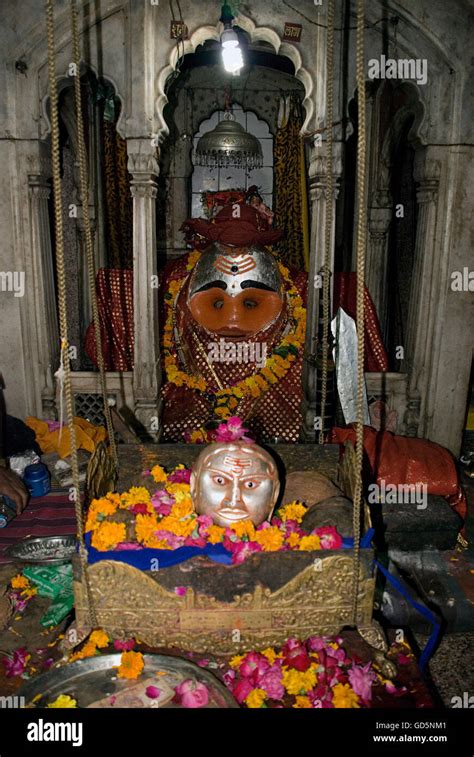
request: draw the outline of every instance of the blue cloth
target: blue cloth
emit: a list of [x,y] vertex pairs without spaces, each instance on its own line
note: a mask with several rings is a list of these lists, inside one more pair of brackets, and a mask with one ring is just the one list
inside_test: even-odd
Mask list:
[[415,601],[409,594],[403,585],[395,577],[391,575],[383,565],[375,560],[376,565],[393,587],[397,589],[404,598],[424,617],[432,624],[432,631],[429,639],[419,659],[419,667],[423,672],[433,652],[436,645],[440,629],[440,625],[431,610]]
[[[204,548],[186,546],[171,550],[164,550],[148,548],[144,548],[137,550],[120,550],[100,551],[91,546],[91,532],[87,532],[85,536],[89,565],[104,560],[117,560],[142,570],[150,570],[154,564],[153,560],[158,561],[158,567],[163,568],[178,564],[194,557],[202,555],[206,556],[215,562],[228,565],[232,563],[232,554],[221,544],[212,545],[208,544]],[[362,538],[360,544],[360,548],[369,548],[374,530],[370,529]],[[354,543],[353,538],[343,538],[343,548],[352,548]]]
[[104,560],[117,560],[142,570],[151,570],[156,564],[152,561],[158,561],[156,567],[162,568],[174,565],[196,556],[205,555],[217,563],[232,564],[231,553],[224,548],[222,544],[208,544],[204,548],[186,546],[171,550],[145,548],[138,550],[120,550],[100,551],[91,546],[91,532],[85,534],[85,540],[88,552],[88,563],[92,564]]

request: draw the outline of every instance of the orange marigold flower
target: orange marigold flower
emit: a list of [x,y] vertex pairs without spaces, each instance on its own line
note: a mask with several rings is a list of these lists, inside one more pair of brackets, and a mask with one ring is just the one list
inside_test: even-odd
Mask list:
[[30,587],[29,581],[24,575],[18,574],[11,579],[11,584],[12,588],[17,589],[25,589]]
[[286,690],[291,695],[299,695],[302,691],[305,692],[309,691],[316,685],[317,679],[316,672],[310,668],[305,671],[301,671],[284,667],[282,673],[282,683]]
[[349,684],[337,683],[333,688],[333,704],[334,708],[360,708],[359,700],[356,694]]
[[190,503],[190,485],[186,483],[171,483],[166,485],[166,490],[170,495],[174,497],[176,503],[179,503],[189,501]]
[[295,708],[312,708],[312,706],[311,702],[307,696],[306,696],[298,695],[300,696],[296,696],[295,704],[292,706]]
[[137,514],[135,521],[135,533],[137,541],[143,543],[149,540],[153,536],[155,531],[159,528],[158,521],[155,515]]
[[283,546],[284,540],[284,535],[280,529],[275,526],[271,526],[269,527],[255,532],[255,541],[262,546],[263,551],[277,551]]
[[110,642],[109,636],[101,629],[97,629],[91,632],[89,639],[89,642],[94,644],[97,648],[104,648],[108,646]]
[[264,702],[267,697],[267,693],[263,689],[257,688],[252,690],[244,700],[245,704],[250,708],[261,708]]
[[106,551],[114,549],[118,543],[125,541],[126,535],[126,528],[124,523],[116,523],[104,521],[93,531],[91,542],[93,547],[100,551]]
[[295,532],[291,532],[286,538],[286,542],[290,548],[294,548],[299,547],[300,542],[300,538],[299,534]]
[[225,529],[217,525],[211,525],[208,529],[208,541],[212,544],[216,544],[222,541],[224,537],[225,533]]
[[118,669],[118,678],[135,679],[141,674],[144,667],[143,655],[139,652],[130,651],[122,652],[121,659],[121,663]]
[[246,536],[250,541],[255,540],[255,529],[254,525],[250,519],[244,520],[231,523],[230,527],[235,533],[239,538]]
[[316,535],[306,535],[302,537],[299,546],[299,550],[303,551],[320,550],[321,546],[319,537]]
[[88,640],[82,649],[77,652],[72,653],[69,658],[69,662],[72,662],[76,660],[83,659],[93,656],[97,655],[97,649],[96,645]]
[[288,504],[279,509],[278,514],[280,518],[284,521],[289,520],[295,520],[299,523],[302,521],[303,517],[307,511],[307,508],[302,504],[296,501]]
[[158,465],[153,466],[151,470],[151,474],[155,482],[158,483],[166,482],[167,478],[167,475],[163,467],[157,464]]
[[194,511],[193,505],[190,496],[180,501],[176,502],[172,507],[170,515],[175,518],[180,519],[185,517],[191,515]]
[[277,658],[277,654],[273,648],[269,647],[261,651],[261,655],[262,653],[267,659],[270,663],[272,666]]

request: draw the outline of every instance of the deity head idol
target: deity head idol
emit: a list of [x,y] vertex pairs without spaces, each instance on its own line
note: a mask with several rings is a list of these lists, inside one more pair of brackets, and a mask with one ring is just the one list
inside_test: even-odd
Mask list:
[[190,482],[191,488],[191,495],[196,512],[200,515],[210,515],[216,525],[227,527],[242,520],[251,520],[256,527],[270,518],[277,500],[280,487],[277,469],[274,461],[266,451],[257,445],[241,441],[230,443],[215,443],[208,446],[202,451],[194,464]]

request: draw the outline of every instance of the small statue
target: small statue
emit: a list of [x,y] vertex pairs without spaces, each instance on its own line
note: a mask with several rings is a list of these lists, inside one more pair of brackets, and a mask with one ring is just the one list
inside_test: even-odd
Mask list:
[[270,519],[280,491],[278,472],[275,463],[269,454],[258,445],[242,441],[229,443],[215,443],[208,446],[201,452],[194,465],[190,480],[191,494],[195,510],[198,514],[211,516],[215,524],[227,528],[238,521],[251,520],[257,526]]

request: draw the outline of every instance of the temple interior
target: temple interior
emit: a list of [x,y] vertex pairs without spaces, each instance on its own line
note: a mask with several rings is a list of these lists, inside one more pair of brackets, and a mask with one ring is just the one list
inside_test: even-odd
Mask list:
[[0,210],[1,248],[0,417],[0,694],[4,707],[326,708],[454,709],[474,707],[474,406],[472,234],[473,146],[471,45],[473,9],[469,0],[282,0],[238,2],[171,0],[2,0],[0,11]]

